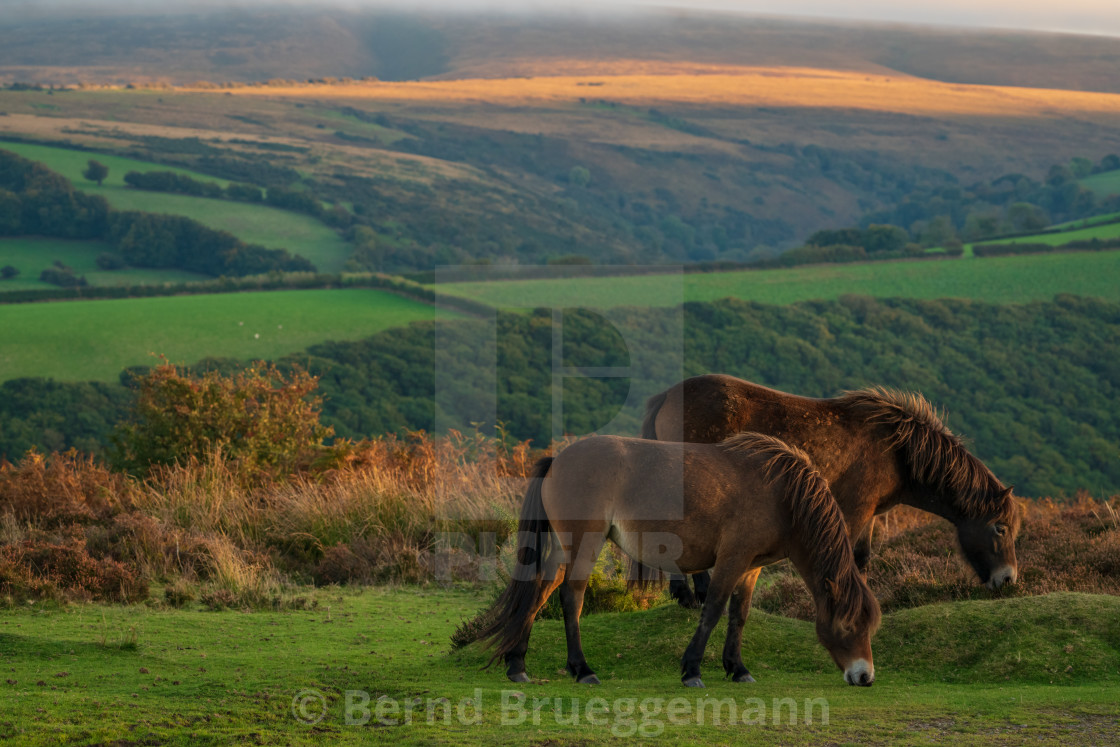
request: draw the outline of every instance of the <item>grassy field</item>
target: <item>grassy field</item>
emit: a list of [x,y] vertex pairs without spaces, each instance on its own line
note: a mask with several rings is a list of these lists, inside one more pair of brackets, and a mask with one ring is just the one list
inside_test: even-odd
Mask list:
[[1116,170],[1093,175],[1081,180],[1080,184],[1085,187],[1094,191],[1097,195],[1102,197],[1110,195],[1120,194],[1120,171]]
[[1066,230],[1078,229],[1112,221],[1120,220],[1120,212],[1116,213],[1111,213],[1095,216],[1091,218],[1052,225],[1051,228]]
[[49,168],[68,177],[77,188],[96,190],[97,185],[81,177],[90,159],[97,160],[109,168],[109,175],[104,181],[104,186],[125,188],[124,176],[128,171],[169,171],[199,180],[217,183],[224,187],[228,185],[228,181],[190,170],[121,156],[43,145],[0,140],[0,149],[9,150],[25,158],[43,163]]
[[12,290],[53,288],[54,286],[39,280],[40,273],[58,260],[69,266],[80,276],[85,276],[90,285],[125,285],[207,280],[208,276],[181,270],[169,269],[128,268],[111,272],[102,270],[96,264],[97,254],[113,251],[108,243],[93,241],[78,241],[50,238],[22,237],[0,239],[0,265],[11,265],[20,270],[20,276],[0,282],[0,293]]
[[1116,698],[1120,691],[1120,598],[1076,594],[935,605],[886,615],[874,642],[877,682],[869,689],[847,687],[823,648],[815,642],[812,624],[754,611],[746,628],[743,658],[759,682],[745,686],[723,680],[718,662],[723,623],[714,632],[705,663],[707,690],[687,690],[678,683],[678,657],[696,625],[697,614],[668,604],[640,613],[587,615],[582,626],[586,654],[604,682],[600,687],[577,686],[563,672],[563,625],[554,619],[537,622],[528,658],[533,684],[513,686],[498,668],[482,671],[486,656],[475,647],[449,654],[448,638],[461,618],[472,616],[485,602],[477,591],[407,588],[308,592],[317,606],[301,611],[241,613],[135,606],[78,605],[17,608],[0,612],[0,663],[5,669],[0,734],[27,743],[302,744],[329,742],[339,744],[608,744],[656,738],[670,744],[923,744],[1112,743],[1119,739]]
[[1075,223],[1067,230],[1057,233],[1051,233],[1017,237],[1013,239],[974,242],[970,247],[976,244],[990,244],[1039,243],[1058,246],[1072,242],[1094,239],[1112,239],[1120,237],[1120,223],[1090,224],[1084,227],[1073,227],[1079,225]]
[[322,341],[360,339],[387,328],[433,317],[432,306],[373,289],[332,290],[288,291],[6,305],[0,307],[0,381],[23,376],[51,377],[64,381],[93,380],[114,381],[125,366],[153,364],[152,354],[163,354],[173,362],[190,364],[204,357],[231,357],[239,359],[272,359]]
[[1000,303],[1015,303],[1047,299],[1060,292],[1115,299],[1120,298],[1120,251],[1093,253],[1089,252],[978,259],[950,259],[807,266],[787,269],[675,275],[501,281],[440,284],[439,292],[470,298],[501,307],[564,306],[608,307],[615,306],[671,306],[686,301],[707,301],[730,297],[773,304],[785,304],[814,299],[834,299],[845,294],[862,294],[876,297],[961,298]]
[[[70,179],[77,189],[104,197],[117,210],[138,210],[187,216],[213,228],[228,231],[244,241],[272,248],[283,248],[306,257],[322,272],[336,272],[341,270],[351,248],[334,230],[312,217],[268,206],[175,194],[131,189],[125,186],[123,178],[128,171],[173,171],[201,180],[228,185],[227,181],[190,171],[132,159],[54,147],[0,141],[0,147],[37,161]],[[109,176],[101,187],[80,175],[92,157],[109,167]]]

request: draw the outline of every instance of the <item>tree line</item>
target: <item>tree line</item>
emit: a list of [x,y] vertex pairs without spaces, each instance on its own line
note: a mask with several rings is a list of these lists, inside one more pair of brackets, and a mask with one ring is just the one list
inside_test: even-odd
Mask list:
[[[638,434],[644,398],[681,377],[706,372],[730,373],[780,389],[811,396],[834,396],[841,391],[875,384],[920,391],[947,413],[947,424],[968,439],[975,453],[1023,495],[1069,495],[1081,488],[1106,495],[1120,492],[1120,407],[1120,304],[1071,296],[1022,305],[996,305],[965,301],[880,300],[850,295],[835,301],[773,306],[734,300],[687,304],[677,309],[634,309],[612,312],[612,324],[593,311],[569,310],[562,316],[565,366],[629,366],[627,378],[564,378],[562,429],[577,434],[607,428]],[[388,330],[360,342],[326,342],[277,362],[281,368],[299,365],[320,377],[324,421],[339,437],[356,438],[441,426],[494,428],[500,422],[503,434],[545,445],[552,435],[552,311],[499,314],[495,338],[483,322],[457,321],[438,335],[432,323]],[[13,459],[29,447],[105,449],[114,424],[126,416],[133,371],[124,373],[121,384],[63,384],[34,378],[0,384],[0,452]],[[241,365],[233,361],[206,360],[195,368],[234,371]],[[679,322],[683,325],[683,344],[665,331]]]

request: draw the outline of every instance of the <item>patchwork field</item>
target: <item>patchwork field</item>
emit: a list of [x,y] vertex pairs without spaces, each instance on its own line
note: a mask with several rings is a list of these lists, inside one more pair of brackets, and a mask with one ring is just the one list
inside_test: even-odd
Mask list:
[[723,680],[718,659],[725,621],[713,633],[704,664],[706,690],[686,690],[678,681],[678,658],[696,625],[697,613],[666,605],[643,612],[585,616],[582,627],[586,653],[604,683],[597,687],[575,685],[563,671],[565,637],[559,620],[541,620],[534,629],[528,660],[533,683],[514,686],[497,666],[483,671],[487,656],[475,647],[449,654],[448,638],[458,623],[486,604],[478,591],[407,588],[308,591],[316,606],[300,611],[252,612],[90,605],[27,607],[0,612],[0,652],[7,680],[0,735],[29,742],[208,744],[239,742],[299,744],[525,744],[616,744],[623,740],[659,738],[669,744],[1008,743],[1112,743],[1120,737],[1115,716],[1120,664],[1115,646],[1120,607],[1114,597],[1074,594],[936,605],[888,614],[874,642],[876,681],[872,688],[849,688],[813,635],[813,624],[754,611],[745,629],[744,660],[758,681],[740,685]]
[[687,301],[708,301],[730,297],[775,305],[815,299],[834,299],[845,294],[860,294],[874,297],[949,298],[973,299],[996,303],[1018,303],[1052,298],[1058,292],[1114,299],[1120,298],[1120,251],[1047,254],[978,259],[947,259],[819,265],[783,269],[711,273],[518,280],[439,284],[439,292],[469,298],[499,307],[578,306],[603,308],[617,306],[671,306]]
[[154,364],[153,354],[166,356],[172,362],[189,364],[205,357],[230,357],[243,360],[277,358],[325,340],[358,340],[390,327],[433,318],[432,306],[378,290],[350,289],[221,294],[132,299],[0,305],[0,381],[29,375],[67,381],[115,381],[123,367]]
[[1113,221],[1120,221],[1120,213],[1109,213],[1082,220],[1072,221],[1053,225],[1052,228],[1063,229],[1074,229],[1092,226]]
[[1116,194],[1120,194],[1120,171],[1113,171],[1093,175],[1084,179],[1080,180],[1081,184],[1097,193],[1100,196],[1104,196]]
[[[0,148],[10,150],[26,158],[44,163],[49,168],[67,177],[80,190],[104,197],[114,209],[137,210],[186,216],[213,228],[228,231],[244,241],[272,248],[283,248],[306,257],[322,272],[340,271],[351,249],[336,231],[312,217],[268,206],[176,194],[138,190],[125,186],[123,178],[128,171],[174,171],[199,180],[228,185],[228,181],[183,169],[170,168],[156,163],[56,147],[0,141]],[[101,187],[85,179],[81,175],[91,157],[109,167],[109,175]]]
[[1060,232],[1017,237],[1013,239],[1006,239],[976,242],[978,244],[990,244],[1039,243],[1057,246],[1076,241],[1081,241],[1095,239],[1114,239],[1120,237],[1120,222],[1097,224],[1091,223],[1083,228],[1075,228],[1071,226],[1066,230]]
[[0,294],[6,291],[29,289],[48,289],[58,287],[39,280],[40,273],[58,261],[72,268],[77,275],[85,277],[90,285],[125,285],[208,280],[208,276],[175,269],[128,268],[114,271],[104,271],[97,266],[96,259],[101,252],[112,252],[112,246],[103,242],[31,237],[0,239],[0,266],[11,265],[21,271],[18,276],[0,282]]

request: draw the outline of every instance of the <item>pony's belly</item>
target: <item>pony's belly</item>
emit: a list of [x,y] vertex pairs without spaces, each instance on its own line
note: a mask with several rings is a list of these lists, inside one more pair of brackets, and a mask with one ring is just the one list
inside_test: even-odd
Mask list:
[[609,538],[629,556],[646,566],[668,573],[694,573],[710,569],[715,563],[714,547],[708,547],[706,543],[699,543],[677,531],[670,530],[615,526],[609,533]]

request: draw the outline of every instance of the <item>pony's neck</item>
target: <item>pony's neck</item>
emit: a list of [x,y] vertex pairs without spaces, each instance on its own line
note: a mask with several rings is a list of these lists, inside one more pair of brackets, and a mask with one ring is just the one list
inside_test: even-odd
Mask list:
[[[824,558],[818,548],[799,546],[791,549],[789,558],[808,587],[813,598],[815,607],[818,611],[837,606],[828,604],[834,597],[833,587],[827,582],[831,579],[826,578]],[[850,546],[845,550],[846,558],[844,564],[835,570],[842,574],[858,574]]]
[[898,502],[939,516],[957,525],[961,518],[960,511],[956,508],[954,499],[928,486],[917,483],[911,479],[900,491],[900,497]]

